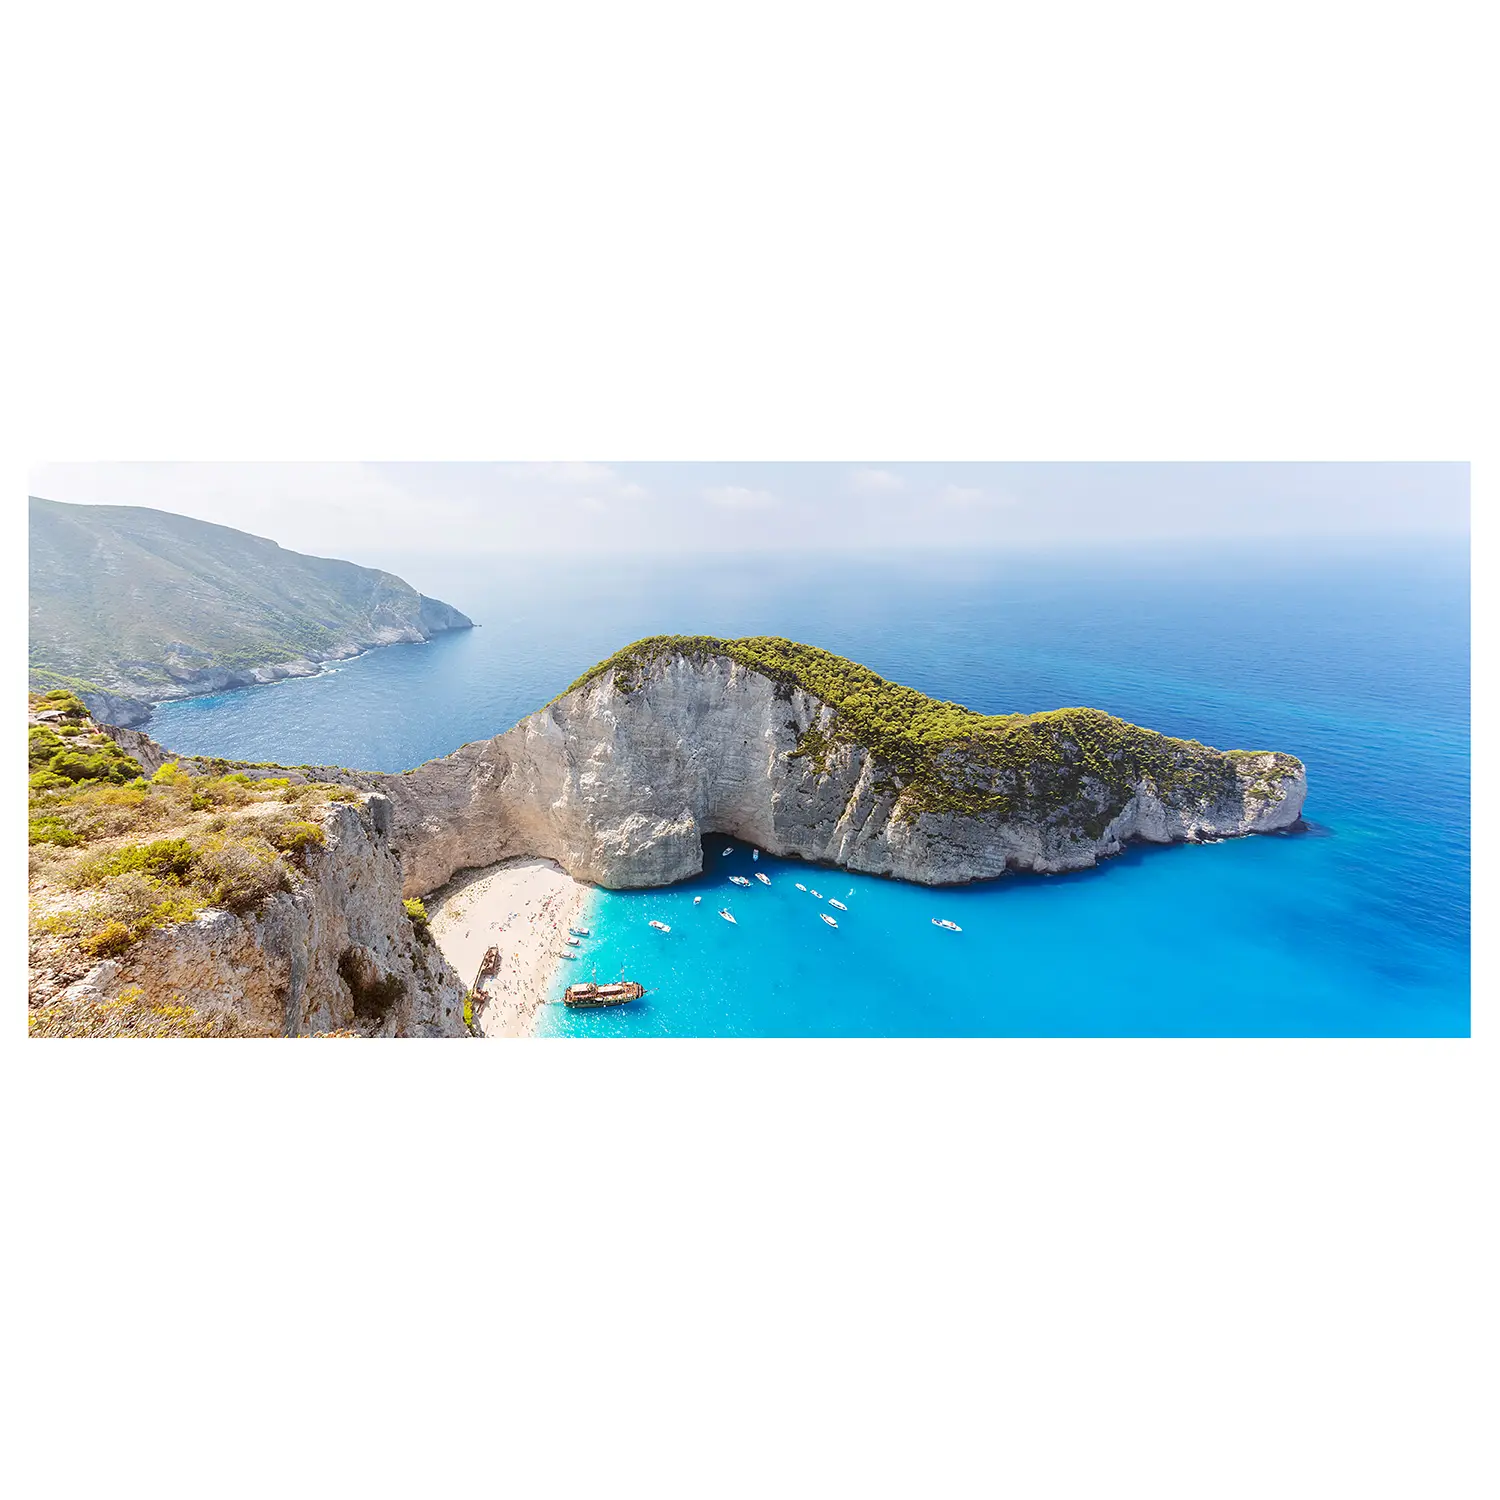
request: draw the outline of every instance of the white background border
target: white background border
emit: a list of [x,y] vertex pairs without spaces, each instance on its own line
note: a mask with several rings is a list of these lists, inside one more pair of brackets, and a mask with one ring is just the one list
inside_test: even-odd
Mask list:
[[[6,1470],[21,1495],[511,1494],[802,1495],[1466,1496],[1493,1493],[1494,1077],[1486,914],[1494,909],[1479,836],[1473,1042],[713,1043],[465,1048],[27,1045],[15,1009],[2,1057],[11,1303]],[[638,4],[626,7],[29,7],[12,56],[8,138],[21,146],[12,248],[8,638],[22,638],[24,470],[36,460],[320,458],[1471,458],[1477,574],[1487,565],[1495,396],[1488,92],[1477,6],[1041,7]],[[1483,765],[1492,704],[1477,699],[1474,732]],[[1494,614],[1480,582],[1475,647]],[[7,929],[19,995],[23,933]]]

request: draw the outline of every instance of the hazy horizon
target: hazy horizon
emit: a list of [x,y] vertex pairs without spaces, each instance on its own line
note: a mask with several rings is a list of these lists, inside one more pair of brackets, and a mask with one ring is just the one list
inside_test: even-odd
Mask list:
[[31,495],[64,503],[141,506],[181,514],[270,538],[289,550],[385,566],[512,555],[701,555],[848,552],[939,554],[953,551],[1240,542],[1376,541],[1403,538],[1466,539],[1470,528],[1468,463],[756,463],[185,463],[40,465],[29,474]]

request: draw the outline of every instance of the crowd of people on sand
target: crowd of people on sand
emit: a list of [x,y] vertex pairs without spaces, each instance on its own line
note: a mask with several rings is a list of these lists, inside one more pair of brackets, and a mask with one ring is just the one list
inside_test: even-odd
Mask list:
[[[568,891],[554,889],[542,897],[535,912],[529,899],[520,908],[489,924],[493,944],[501,949],[500,972],[488,982],[483,1008],[497,1007],[500,1026],[492,1019],[485,1029],[490,1032],[510,1030],[511,1025],[529,1021],[547,998],[546,992],[557,954],[566,951],[562,943],[567,935],[567,919],[563,911]],[[528,954],[529,967],[523,968],[523,953],[516,947],[507,952],[506,933],[517,931],[511,925],[523,921],[531,934],[548,940],[546,949]],[[472,936],[473,928],[464,931],[465,940]]]

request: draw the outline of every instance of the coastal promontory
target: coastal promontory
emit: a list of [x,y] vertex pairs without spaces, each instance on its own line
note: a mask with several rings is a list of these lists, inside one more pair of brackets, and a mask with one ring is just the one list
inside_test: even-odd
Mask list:
[[460,871],[522,854],[550,858],[578,878],[611,888],[663,886],[699,872],[704,834],[729,834],[770,852],[933,885],[995,878],[1009,871],[1054,873],[1091,867],[1135,839],[1162,844],[1285,830],[1299,819],[1308,784],[1301,761],[1277,751],[1220,750],[1146,729],[1089,707],[990,715],[934,699],[824,650],[779,638],[652,637],[627,647],[588,671],[559,697],[506,732],[399,775],[361,774],[359,783],[388,797],[408,895],[430,892]]
[[316,673],[323,664],[378,646],[427,640],[436,634],[473,625],[464,614],[385,571],[289,551],[266,539],[220,525],[143,507],[65,504],[30,498],[30,680],[33,690],[73,690],[101,721],[134,727],[148,721],[153,703]]

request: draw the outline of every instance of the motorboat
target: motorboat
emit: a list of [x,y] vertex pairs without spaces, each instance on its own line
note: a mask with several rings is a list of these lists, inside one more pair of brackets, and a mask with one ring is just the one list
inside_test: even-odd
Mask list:
[[726,847],[722,852],[722,857],[728,857],[733,852],[731,847]]
[[958,924],[946,919],[932,919],[932,925],[954,932],[961,932],[962,928]]
[[765,886],[769,887],[772,883],[768,876],[761,872],[756,872],[756,879]]
[[752,859],[757,862],[761,853],[757,848],[752,850]]
[[847,906],[841,901],[835,898],[829,898],[829,904],[843,911],[848,911]]
[[652,920],[647,924],[651,927],[663,933],[669,933],[671,930],[670,926],[658,920]]
[[817,899],[821,900],[824,899],[820,893],[814,889],[809,892]]
[[799,882],[795,884],[795,888],[800,891],[807,892],[807,887]]
[[729,877],[730,882],[745,888],[750,888],[750,882],[747,878],[737,875],[733,875]]
[[578,927],[569,927],[569,933],[578,937],[587,937],[591,935],[590,929]]
[[839,927],[837,921],[830,915],[824,913],[819,915],[823,921],[831,927],[835,928]]
[[725,920],[733,925],[737,925],[736,919],[727,908],[719,910],[718,914]]
[[570,933],[564,940],[570,946],[576,947],[581,945],[581,940]]
[[701,896],[694,896],[692,905],[696,906],[701,904],[702,898]]

